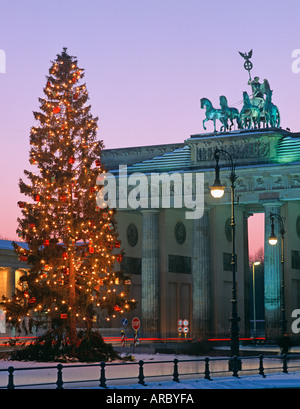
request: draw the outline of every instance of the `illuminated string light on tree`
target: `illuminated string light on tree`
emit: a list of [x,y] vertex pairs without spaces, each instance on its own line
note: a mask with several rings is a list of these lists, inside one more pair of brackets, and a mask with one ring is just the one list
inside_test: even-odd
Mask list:
[[44,97],[39,99],[40,111],[34,113],[37,124],[31,128],[29,160],[32,170],[24,170],[27,181],[19,180],[20,192],[28,197],[28,201],[18,201],[23,217],[18,219],[19,225],[17,233],[28,245],[28,251],[14,243],[15,249],[22,261],[26,261],[30,268],[27,274],[22,275],[16,292],[10,300],[5,299],[1,305],[5,307],[10,324],[19,330],[43,327],[48,331],[54,331],[56,338],[58,333],[74,347],[78,342],[77,327],[84,328],[88,334],[93,327],[97,327],[100,311],[104,309],[104,319],[121,314],[135,305],[134,300],[128,300],[128,281],[117,268],[122,260],[122,252],[115,221],[115,210],[109,209],[101,210],[96,205],[96,196],[99,188],[96,184],[97,175],[105,172],[100,159],[103,142],[96,139],[98,118],[92,117],[86,85],[82,81],[85,71],[78,67],[76,57],[69,56],[65,48],[51,65],[44,90]]

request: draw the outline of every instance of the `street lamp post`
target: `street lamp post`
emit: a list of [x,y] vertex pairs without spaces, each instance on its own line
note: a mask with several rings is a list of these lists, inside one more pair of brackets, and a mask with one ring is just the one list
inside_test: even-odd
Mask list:
[[277,244],[278,240],[275,233],[274,224],[274,219],[277,218],[279,222],[281,239],[281,267],[282,265],[281,272],[281,329],[283,346],[282,347],[282,353],[288,353],[288,343],[287,324],[286,317],[285,294],[285,269],[284,246],[285,232],[283,219],[280,215],[271,212],[270,214],[271,230],[271,234],[269,238],[269,244],[273,245],[273,246]]
[[218,199],[222,197],[224,193],[225,187],[221,184],[220,179],[220,169],[219,162],[220,154],[224,154],[228,156],[230,162],[231,172],[229,177],[231,184],[231,221],[232,243],[231,265],[232,269],[232,297],[231,301],[232,305],[232,310],[230,319],[231,325],[230,333],[231,341],[231,357],[239,356],[239,326],[238,324],[240,320],[237,310],[237,303],[236,280],[236,265],[235,242],[235,202],[234,198],[235,192],[235,182],[237,178],[235,170],[235,166],[232,158],[230,154],[225,150],[216,148],[214,154],[214,158],[216,162],[215,171],[215,179],[214,184],[210,187],[212,196]]
[[252,265],[252,270],[253,288],[253,317],[254,327],[253,329],[254,339],[256,335],[256,304],[255,287],[255,266],[260,265],[260,261],[254,261]]

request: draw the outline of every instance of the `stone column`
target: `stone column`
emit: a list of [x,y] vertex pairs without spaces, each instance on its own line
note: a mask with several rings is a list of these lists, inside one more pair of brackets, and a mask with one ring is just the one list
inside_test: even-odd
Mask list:
[[0,298],[3,294],[4,295],[10,299],[12,295],[15,291],[15,271],[13,268],[9,267],[1,267],[0,272]]
[[[13,268],[9,267],[2,267],[4,268],[0,268],[0,294],[1,298],[3,294],[5,296],[10,299],[12,295],[15,291],[15,271]],[[5,334],[5,336],[15,336],[15,330],[13,329],[8,328],[6,325],[5,319],[3,319],[0,324],[0,334]]]
[[264,260],[264,284],[265,312],[265,335],[267,339],[275,340],[281,335],[281,307],[280,303],[281,297],[281,252],[280,237],[279,224],[277,218],[275,221],[275,233],[278,239],[277,245],[271,246],[268,241],[271,231],[270,212],[277,214],[280,214],[280,210],[281,203],[272,203],[264,204],[265,210],[265,237]]
[[211,295],[210,290],[210,248],[209,225],[209,211],[205,210],[202,218],[194,220],[193,229],[193,242],[192,265],[193,293],[193,328],[192,326],[193,336],[197,339],[205,339],[209,337],[210,333],[210,301]]
[[16,286],[15,277],[15,270],[11,268],[7,268],[7,273],[6,290],[6,295],[9,299],[15,291]]
[[142,239],[142,297],[141,301],[142,317],[142,325],[143,335],[159,336],[160,320],[159,295],[159,237],[158,228],[159,210],[143,210]]

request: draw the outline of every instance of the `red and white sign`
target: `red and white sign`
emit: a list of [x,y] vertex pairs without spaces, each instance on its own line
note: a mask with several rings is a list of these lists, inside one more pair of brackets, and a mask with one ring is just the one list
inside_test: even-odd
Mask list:
[[134,317],[132,320],[132,327],[136,332],[140,327],[140,321],[138,317]]
[[134,335],[134,347],[137,343],[137,330]]

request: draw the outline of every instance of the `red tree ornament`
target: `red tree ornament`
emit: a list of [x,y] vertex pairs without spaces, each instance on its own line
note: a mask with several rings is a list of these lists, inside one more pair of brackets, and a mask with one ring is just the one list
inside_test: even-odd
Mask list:
[[20,261],[27,261],[27,256],[21,255],[19,258]]

